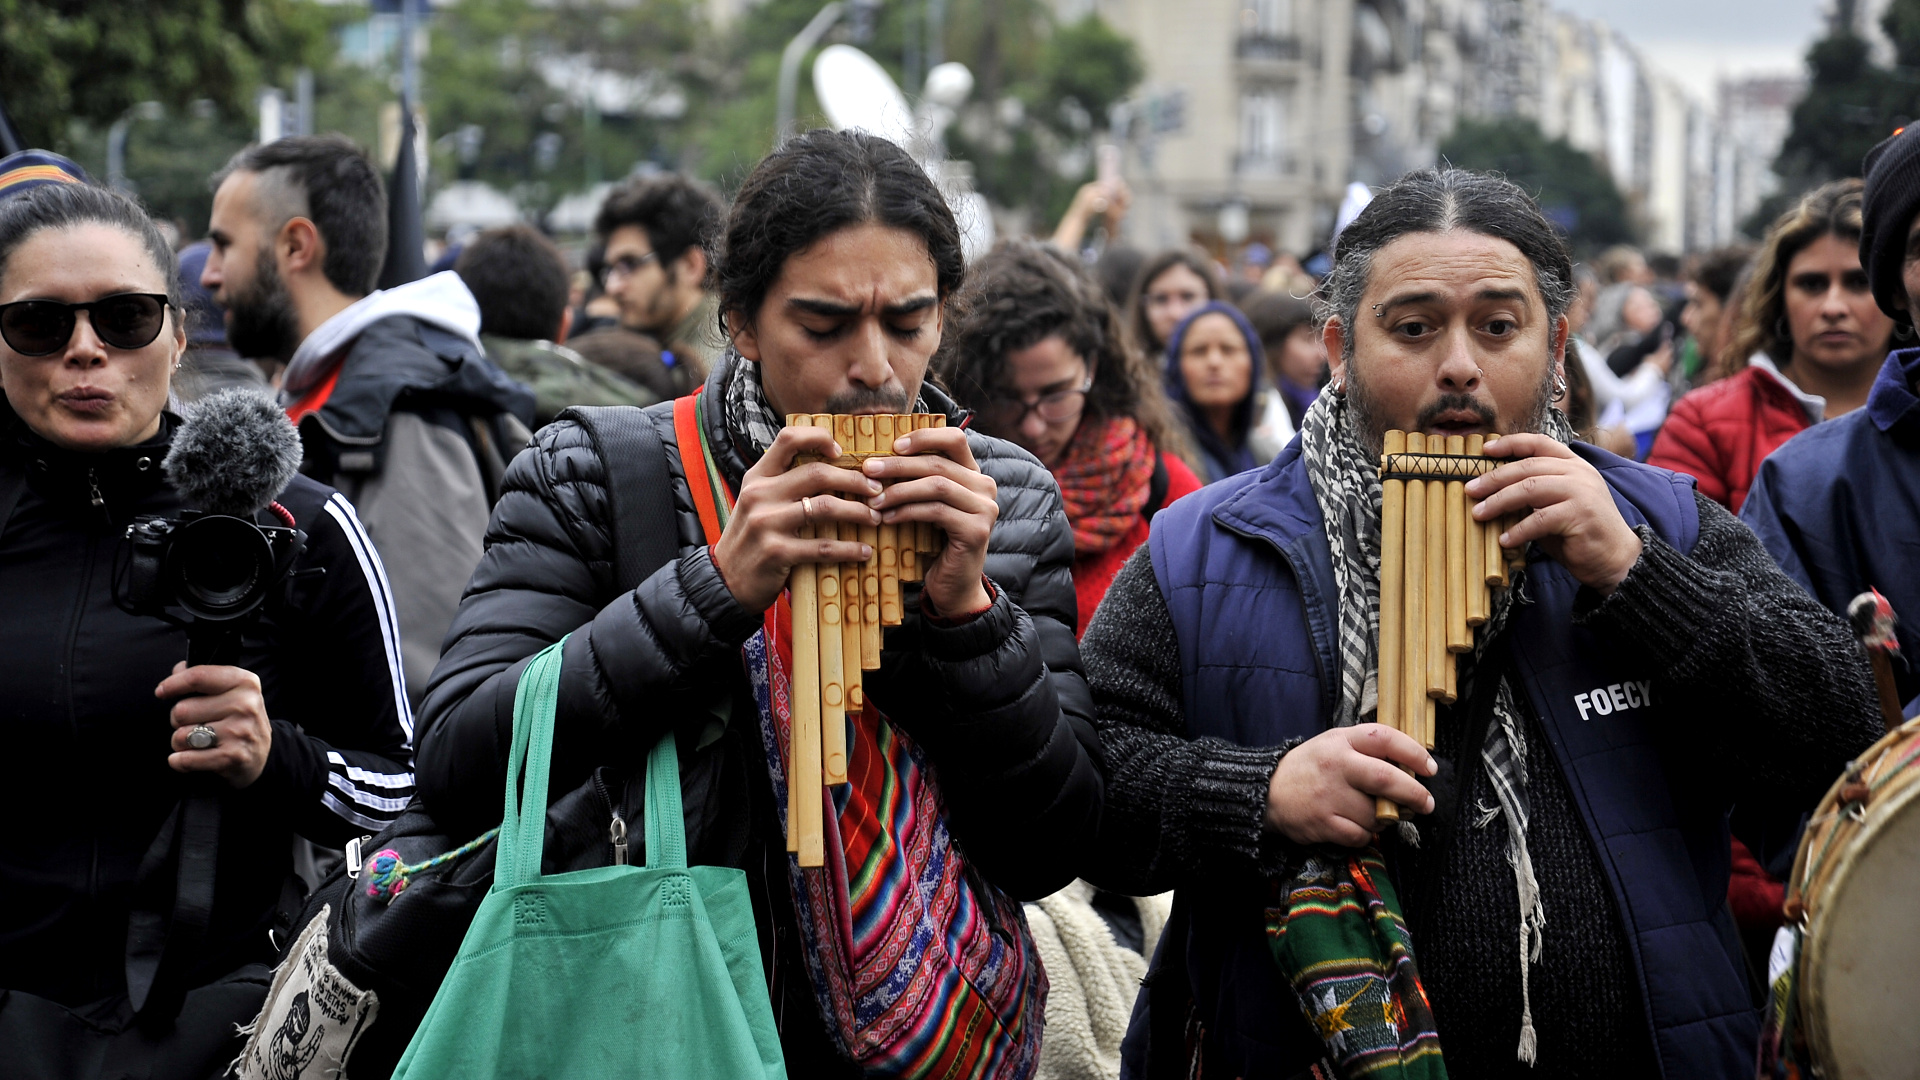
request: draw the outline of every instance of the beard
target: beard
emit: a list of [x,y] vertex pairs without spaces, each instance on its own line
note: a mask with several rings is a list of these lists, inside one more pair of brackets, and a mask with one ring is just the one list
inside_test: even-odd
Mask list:
[[[1503,419],[1487,401],[1465,394],[1446,394],[1423,409],[1417,418],[1413,430],[1425,431],[1440,414],[1455,410],[1472,411],[1486,427],[1501,434],[1542,433],[1546,431],[1548,411],[1553,408],[1554,368],[1550,358],[1545,373],[1527,412],[1505,431],[1500,430]],[[1385,434],[1391,422],[1384,418],[1385,411],[1362,375],[1360,366],[1349,358],[1346,395],[1356,433],[1369,455],[1377,460],[1383,452]]]
[[227,334],[229,346],[242,357],[289,361],[299,344],[297,321],[292,300],[279,276],[271,248],[264,248],[258,253],[253,281],[242,291],[230,291],[227,309]]

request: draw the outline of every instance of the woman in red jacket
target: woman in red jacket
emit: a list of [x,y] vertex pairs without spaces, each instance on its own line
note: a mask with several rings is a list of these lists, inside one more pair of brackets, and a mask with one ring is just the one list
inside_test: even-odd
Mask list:
[[959,403],[976,411],[975,423],[982,432],[1012,441],[1035,455],[1054,475],[1073,531],[1075,554],[1072,570],[1079,608],[1076,632],[1083,633],[1102,596],[1127,557],[1147,538],[1150,518],[1158,509],[1201,485],[1181,456],[1186,451],[1156,373],[1129,340],[1123,323],[1097,283],[1060,250],[1034,240],[1014,240],[999,245],[973,271],[969,298],[935,369]]
[[1700,492],[1738,513],[1764,456],[1812,424],[1862,406],[1889,348],[1895,324],[1875,304],[1857,253],[1861,228],[1861,180],[1847,179],[1816,188],[1774,223],[1758,256],[1733,339],[1720,358],[1739,368],[1732,375],[1687,394],[1673,407],[1648,456],[1649,463],[1696,477]]

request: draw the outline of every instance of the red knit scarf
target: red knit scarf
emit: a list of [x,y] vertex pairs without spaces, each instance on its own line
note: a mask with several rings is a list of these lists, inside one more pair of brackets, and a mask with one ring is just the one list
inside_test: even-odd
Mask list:
[[1064,460],[1053,470],[1073,532],[1076,560],[1104,552],[1115,545],[1133,529],[1150,495],[1157,454],[1151,441],[1133,418],[1122,416],[1099,423],[1083,423],[1068,447]]

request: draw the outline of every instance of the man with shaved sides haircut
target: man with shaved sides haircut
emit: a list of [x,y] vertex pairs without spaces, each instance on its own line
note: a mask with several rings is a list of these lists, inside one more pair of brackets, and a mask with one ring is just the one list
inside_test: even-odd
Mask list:
[[200,281],[225,308],[230,345],[243,356],[282,362],[281,401],[303,434],[303,472],[348,494],[379,550],[365,556],[389,575],[410,697],[417,704],[471,569],[479,559],[482,537],[507,461],[525,444],[534,409],[533,395],[484,358],[478,304],[456,273],[449,271],[383,291],[373,289],[388,250],[386,198],[378,174],[363,152],[341,136],[294,137],[242,150],[217,176],[209,235],[212,246]]
[[[1779,816],[1810,808],[1847,761],[1878,734],[1871,678],[1846,625],[1783,576],[1751,533],[1682,477],[1576,443],[1561,412],[1573,267],[1559,237],[1526,192],[1498,177],[1447,169],[1414,172],[1383,190],[1341,235],[1318,312],[1333,381],[1303,417],[1302,435],[1267,468],[1218,483],[1165,509],[1094,615],[1082,643],[1104,749],[1108,793],[1100,843],[1081,875],[1103,888],[1177,897],[1128,1033],[1123,1076],[1233,1075],[1253,1080],[1368,1073],[1387,1062],[1441,1060],[1455,1077],[1750,1077],[1761,1023],[1726,898],[1731,804]],[[1433,749],[1376,722],[1383,437],[1388,430],[1482,437],[1499,467],[1465,485],[1480,521],[1519,515],[1498,541],[1526,559],[1459,661],[1458,699],[1437,705]],[[1375,817],[1379,797],[1408,809],[1395,829]]]
[[[1024,449],[967,429],[971,417],[926,377],[966,271],[958,225],[940,190],[904,149],[867,133],[816,131],[786,141],[746,177],[719,237],[715,282],[731,343],[698,393],[645,409],[607,409],[608,420],[557,419],[513,463],[487,542],[421,710],[421,797],[451,832],[470,836],[500,821],[516,690],[529,658],[563,640],[550,791],[556,794],[641,770],[651,749],[672,732],[683,764],[688,861],[743,869],[753,898],[759,953],[791,1077],[970,1076],[990,1080],[1029,1078],[1038,1059],[1044,976],[1016,900],[1042,897],[1070,883],[1098,825],[1102,792],[1088,690],[1074,642],[1073,535],[1050,473]],[[788,577],[807,564],[864,563],[873,552],[860,527],[931,522],[945,542],[900,589],[901,624],[886,630],[878,668],[863,672],[864,709],[818,708],[847,734],[847,783],[788,780],[782,741],[797,715]],[[855,449],[824,428],[784,426],[790,414],[941,415],[948,425],[906,433],[854,468],[830,464]],[[822,817],[821,861],[807,864],[786,843],[807,800]],[[627,566],[640,544],[620,506],[648,508],[664,564]],[[631,790],[610,783],[615,814],[632,814]]]

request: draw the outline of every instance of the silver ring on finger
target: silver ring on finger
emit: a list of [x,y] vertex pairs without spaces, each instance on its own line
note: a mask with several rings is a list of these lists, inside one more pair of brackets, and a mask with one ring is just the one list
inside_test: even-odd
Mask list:
[[194,751],[210,749],[217,745],[219,740],[218,734],[212,727],[202,724],[193,727],[190,731],[187,738],[187,746]]
[[800,503],[803,513],[804,523],[808,525],[813,525],[813,513],[811,505],[811,496],[801,498]]

